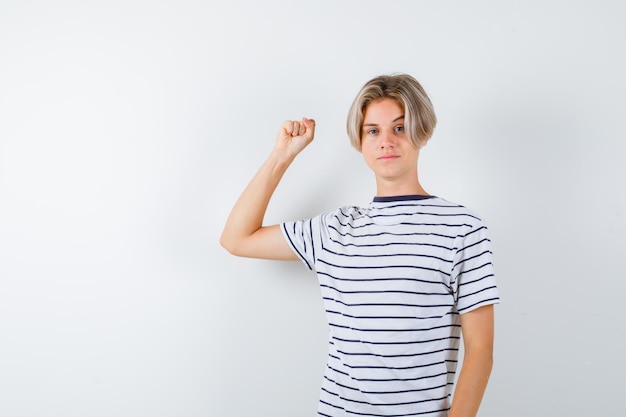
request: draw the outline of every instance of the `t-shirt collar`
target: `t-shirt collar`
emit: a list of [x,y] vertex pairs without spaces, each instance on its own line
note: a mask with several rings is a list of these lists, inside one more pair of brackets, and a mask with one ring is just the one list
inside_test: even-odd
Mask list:
[[429,199],[436,197],[432,195],[420,195],[416,194],[414,195],[410,195],[388,196],[381,197],[375,196],[372,202],[377,202],[381,203],[390,202],[409,201]]

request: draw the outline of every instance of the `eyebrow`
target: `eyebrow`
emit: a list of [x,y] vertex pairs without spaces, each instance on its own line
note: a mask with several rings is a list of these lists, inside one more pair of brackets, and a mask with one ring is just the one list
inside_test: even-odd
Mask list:
[[[392,121],[392,123],[394,123],[402,119],[404,119],[404,115],[401,115]],[[379,124],[375,123],[365,123],[361,126],[376,126]]]

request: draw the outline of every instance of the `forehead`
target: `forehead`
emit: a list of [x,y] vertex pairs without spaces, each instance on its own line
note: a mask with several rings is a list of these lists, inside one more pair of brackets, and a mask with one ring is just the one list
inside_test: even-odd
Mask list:
[[394,99],[390,98],[381,98],[371,102],[365,107],[363,117],[363,123],[379,123],[396,120],[400,117],[404,116],[404,110],[400,103]]

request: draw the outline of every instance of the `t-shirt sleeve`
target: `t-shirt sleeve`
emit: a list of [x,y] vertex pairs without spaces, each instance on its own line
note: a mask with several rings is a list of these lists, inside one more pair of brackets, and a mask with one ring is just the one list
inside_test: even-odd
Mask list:
[[313,270],[315,263],[315,254],[319,233],[320,215],[310,219],[286,222],[281,224],[281,228],[283,235],[288,243],[296,254],[309,269]]
[[462,314],[473,310],[481,306],[499,303],[500,299],[496,283],[493,264],[493,255],[487,227],[482,221],[477,221],[465,234],[457,238],[452,273],[452,287],[457,307],[457,311]]

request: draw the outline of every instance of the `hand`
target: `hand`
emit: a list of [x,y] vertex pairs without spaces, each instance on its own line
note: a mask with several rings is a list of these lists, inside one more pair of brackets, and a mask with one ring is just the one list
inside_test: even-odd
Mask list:
[[314,140],[315,122],[313,119],[302,118],[302,121],[285,121],[282,125],[277,135],[276,144],[275,149],[285,155],[293,158],[305,148],[305,147]]

